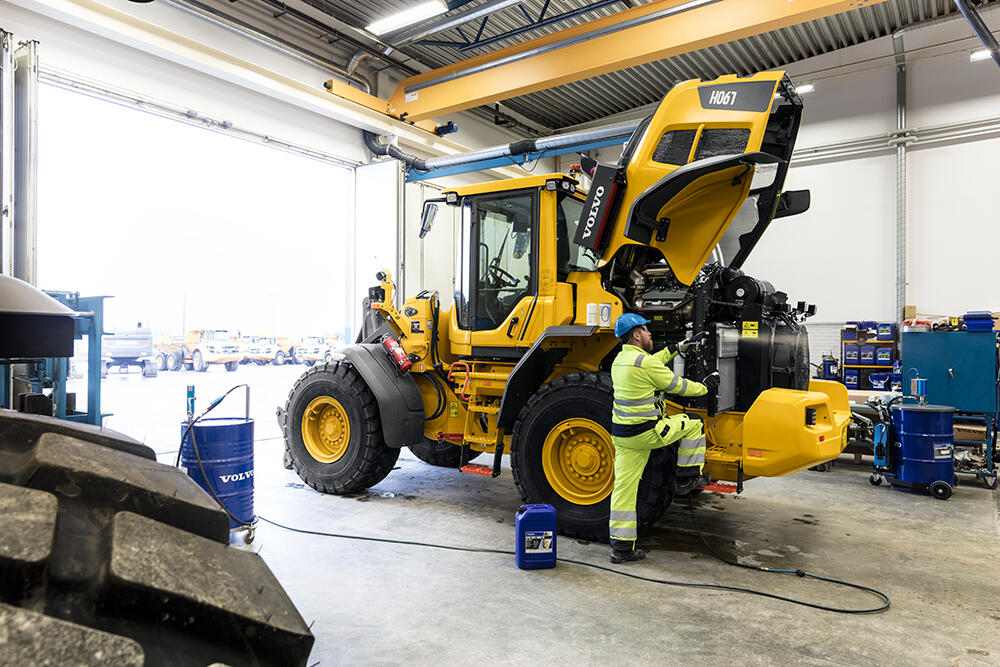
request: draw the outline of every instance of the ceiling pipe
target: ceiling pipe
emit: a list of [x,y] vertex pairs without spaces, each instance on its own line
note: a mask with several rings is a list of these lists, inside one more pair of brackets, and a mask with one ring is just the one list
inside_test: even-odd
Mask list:
[[413,43],[430,35],[450,29],[489,15],[513,6],[522,4],[526,0],[491,0],[479,6],[451,16],[441,16],[414,27],[409,27],[398,30],[381,38],[397,48]]
[[971,27],[973,31],[983,44],[996,64],[1000,67],[1000,45],[995,37],[980,16],[975,7],[981,4],[981,0],[955,0],[956,5]]
[[207,6],[196,0],[159,0],[163,3],[189,13],[217,26],[237,33],[256,42],[299,60],[326,70],[338,77],[357,85],[366,93],[372,93],[372,83],[366,78],[351,71],[346,67],[333,62],[323,57],[305,50],[280,38],[267,35],[256,28],[236,18]]
[[631,136],[641,121],[636,120],[603,127],[533,139],[529,139],[489,148],[446,156],[430,158],[423,161],[427,170],[431,170],[476,162],[501,157],[518,155],[584,144],[599,140],[620,137],[624,140]]

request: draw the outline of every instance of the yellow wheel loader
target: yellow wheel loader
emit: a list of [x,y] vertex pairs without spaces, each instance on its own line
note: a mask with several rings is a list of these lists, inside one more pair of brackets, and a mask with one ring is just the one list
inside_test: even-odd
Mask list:
[[[278,416],[286,441],[286,460],[309,485],[328,493],[353,493],[377,483],[390,472],[401,447],[409,447],[421,460],[497,477],[502,454],[509,452],[514,481],[525,502],[554,504],[562,533],[607,541],[614,449],[610,433],[613,391],[608,369],[619,348],[612,324],[625,311],[648,317],[657,347],[705,331],[707,343],[675,360],[675,370],[696,380],[719,370],[721,386],[704,398],[662,400],[665,412],[695,414],[704,420],[708,442],[707,470],[714,479],[742,483],[756,476],[785,476],[835,458],[844,449],[850,413],[846,389],[838,383],[810,380],[805,319],[816,311],[739,269],[772,220],[808,209],[808,191],[781,192],[803,110],[800,98],[783,72],[688,81],[674,86],[629,140],[617,165],[582,163],[592,180],[586,193],[571,176],[548,174],[453,189],[425,204],[421,238],[429,229],[437,206],[459,207],[462,239],[456,259],[454,299],[424,291],[398,304],[390,275],[383,273],[365,301],[364,324],[355,344],[341,348],[342,360],[312,368],[298,379]],[[639,489],[639,526],[655,523],[673,499],[676,461],[671,447],[653,451]],[[493,454],[491,467],[467,464],[481,453]]]

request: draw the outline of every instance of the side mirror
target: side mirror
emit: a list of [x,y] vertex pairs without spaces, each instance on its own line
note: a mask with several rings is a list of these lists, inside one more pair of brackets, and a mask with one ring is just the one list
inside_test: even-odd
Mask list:
[[797,191],[786,191],[781,194],[778,200],[774,219],[800,214],[808,210],[811,202],[810,190],[799,190]]
[[431,201],[429,200],[424,202],[421,219],[421,225],[419,234],[419,238],[422,240],[431,229],[436,216],[437,215],[439,203],[436,201]]

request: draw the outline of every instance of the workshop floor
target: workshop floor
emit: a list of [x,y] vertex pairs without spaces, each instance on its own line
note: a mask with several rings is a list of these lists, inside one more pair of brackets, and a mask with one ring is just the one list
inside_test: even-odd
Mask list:
[[[870,486],[867,468],[844,456],[829,473],[807,471],[787,478],[750,481],[742,496],[707,493],[695,500],[695,518],[709,541],[723,554],[774,568],[799,569],[879,588],[892,598],[892,609],[876,615],[835,614],[751,595],[657,585],[563,562],[553,570],[520,571],[512,556],[462,552],[307,535],[261,523],[253,545],[277,576],[317,637],[309,665],[398,664],[527,664],[592,665],[705,663],[853,665],[862,664],[1000,665],[1000,495],[967,476],[947,503],[921,494]],[[238,382],[252,385],[251,412],[256,421],[256,511],[260,517],[307,530],[499,549],[514,549],[514,513],[520,503],[507,466],[496,480],[430,467],[404,450],[393,473],[367,493],[348,498],[319,494],[281,466],[282,443],[273,412],[304,367],[246,367],[230,374],[217,367],[206,373],[164,373],[152,379],[113,373],[103,384],[107,426],[144,441],[158,451],[161,462],[173,463],[184,409],[185,384],[196,384],[199,407]],[[829,605],[860,608],[878,604],[872,595],[819,582],[734,568],[705,554],[685,504],[675,505],[641,542],[651,553],[645,562],[615,567],[644,576],[749,587]],[[607,565],[608,546],[559,538],[559,556]],[[243,414],[244,401],[236,394],[217,409],[218,416]]]

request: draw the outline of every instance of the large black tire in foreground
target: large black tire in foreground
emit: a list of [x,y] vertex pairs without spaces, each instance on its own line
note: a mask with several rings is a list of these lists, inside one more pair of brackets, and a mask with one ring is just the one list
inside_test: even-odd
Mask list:
[[[461,464],[462,447],[446,441],[436,441],[425,438],[423,442],[417,445],[410,445],[409,449],[420,460],[433,466],[455,468]],[[467,448],[466,463],[470,462],[483,453]]]
[[[610,437],[613,387],[608,373],[583,372],[561,377],[543,386],[529,400],[519,413],[512,441],[511,465],[515,483],[523,500],[530,503],[547,503],[556,507],[559,532],[570,536],[605,542],[609,540],[608,527],[611,488],[613,484],[613,444]],[[652,451],[639,486],[637,508],[640,530],[649,527],[659,519],[672,501],[675,486],[676,454],[672,447]]]
[[376,399],[359,374],[350,364],[338,361],[311,368],[300,377],[291,390],[284,409],[279,412],[279,421],[285,437],[286,449],[294,469],[304,482],[323,493],[348,494],[363,491],[385,478],[392,469],[398,457],[399,449],[385,446]]
[[258,555],[228,547],[228,518],[202,490],[180,470],[156,463],[152,450],[119,434],[48,418],[0,410],[0,558],[0,664],[229,665],[305,665],[314,638],[282,588]]

